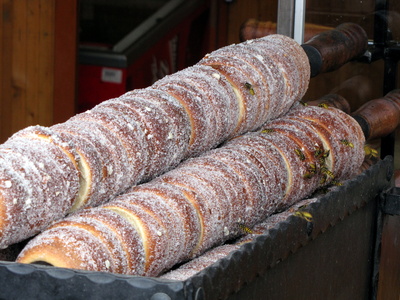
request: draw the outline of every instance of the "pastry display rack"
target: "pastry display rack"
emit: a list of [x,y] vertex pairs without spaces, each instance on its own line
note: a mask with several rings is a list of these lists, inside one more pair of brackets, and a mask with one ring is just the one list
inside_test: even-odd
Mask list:
[[[381,140],[381,159],[363,173],[323,196],[304,209],[313,217],[311,222],[293,215],[256,238],[185,281],[176,281],[150,277],[132,276],[58,268],[44,265],[31,265],[0,261],[0,299],[150,299],[154,300],[179,299],[361,299],[376,299],[379,278],[380,246],[384,215],[395,215],[400,213],[398,196],[399,191],[393,187],[394,157],[394,134],[390,133]],[[375,20],[374,38],[363,55],[356,57],[360,62],[369,63],[382,59],[385,64],[383,95],[396,88],[396,68],[400,53],[399,44],[389,39],[387,24],[381,14]],[[302,40],[301,30],[295,32],[293,23],[304,25],[304,1],[278,1],[282,13],[278,12],[278,32],[284,30],[279,24],[279,20],[287,18],[293,21],[287,36],[296,34],[296,39]],[[314,76],[317,76],[324,64],[318,44],[311,41],[303,47],[312,59],[315,69]],[[388,7],[388,1],[376,0],[376,10],[385,12]],[[370,127],[360,118],[359,122],[368,137]],[[282,17],[288,10],[291,17]]]

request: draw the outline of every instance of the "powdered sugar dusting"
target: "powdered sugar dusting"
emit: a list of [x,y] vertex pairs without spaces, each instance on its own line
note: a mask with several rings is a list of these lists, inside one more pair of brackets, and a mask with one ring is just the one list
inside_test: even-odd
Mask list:
[[[28,139],[15,136],[0,146],[0,157],[3,175],[7,176],[3,182],[3,203],[5,216],[1,231],[1,247],[17,242],[42,230],[49,225],[51,221],[65,215],[75,198],[78,190],[78,174],[74,164],[57,146],[42,139]],[[44,170],[40,168],[40,164],[47,164],[51,168]],[[56,191],[62,191],[57,196]]]

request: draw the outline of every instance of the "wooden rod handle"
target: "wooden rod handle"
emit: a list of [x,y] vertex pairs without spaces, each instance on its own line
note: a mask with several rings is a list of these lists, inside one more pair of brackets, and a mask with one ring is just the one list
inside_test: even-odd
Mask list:
[[245,21],[241,26],[239,32],[239,37],[241,42],[252,39],[259,38],[272,34],[275,34],[277,31],[277,24],[273,22],[269,21],[260,21],[256,19],[252,18]]
[[400,169],[396,169],[394,172],[394,186],[396,187],[400,187]]
[[366,139],[371,140],[377,138],[382,138],[388,135],[394,131],[400,123],[400,89],[397,89],[390,92],[383,97],[369,101],[356,110],[352,115],[357,121],[363,129]]
[[[269,21],[262,21],[252,18],[247,20],[241,25],[239,33],[239,37],[241,42],[252,39],[259,38],[263,37],[268,35],[277,33],[277,23]],[[309,23],[305,23],[304,41],[308,41],[310,39],[314,36],[322,32],[334,29],[335,28],[316,24]]]
[[328,94],[316,100],[306,101],[307,105],[315,106],[328,105],[328,106],[337,108],[347,113],[348,114],[350,114],[351,110],[351,108],[349,102],[343,97],[337,94]]
[[315,36],[305,43],[302,46],[309,58],[311,67],[311,78],[321,73],[329,72],[337,69],[346,63],[364,54],[367,49],[368,43],[368,38],[366,33],[362,27],[354,23],[343,23],[334,29],[323,32]]

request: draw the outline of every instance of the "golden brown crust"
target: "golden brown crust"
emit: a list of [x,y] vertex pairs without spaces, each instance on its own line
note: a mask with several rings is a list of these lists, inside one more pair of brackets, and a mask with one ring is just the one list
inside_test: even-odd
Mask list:
[[[239,222],[243,222],[243,212],[246,206],[247,197],[245,184],[241,179],[239,175],[235,172],[233,168],[221,161],[214,159],[207,155],[185,161],[183,165],[197,168],[205,174],[209,174],[213,179],[219,183],[229,197],[232,209],[230,211],[230,221],[234,224]],[[235,237],[239,231],[233,226],[234,230],[228,227],[224,228],[224,232],[225,238]]]
[[93,235],[81,228],[69,226],[52,228],[48,230],[46,235],[41,235],[33,242],[28,245],[20,254],[18,258],[18,262],[25,263],[46,263],[51,265],[60,267],[93,271],[103,271],[107,272],[110,270],[112,258],[110,253],[104,245]]
[[44,229],[55,219],[63,217],[68,211],[75,199],[79,188],[79,174],[74,165],[69,158],[58,146],[41,139],[27,139],[20,137],[15,137],[0,146],[1,176],[3,180],[1,189],[2,199],[2,211],[6,213],[2,223],[2,228],[0,240],[0,248],[20,241]]
[[[265,197],[266,200],[259,211],[266,215],[275,211],[279,208],[281,201],[284,196],[288,182],[288,173],[283,171],[286,168],[281,154],[266,141],[261,138],[254,138],[254,136],[241,136],[239,143],[235,143],[235,139],[227,143],[224,147],[231,149],[240,153],[254,164],[258,169],[260,173],[264,187]],[[241,203],[234,202],[235,208],[241,208]],[[244,221],[236,219],[236,222],[241,223]],[[247,199],[244,197],[240,197],[240,198]]]
[[63,220],[52,226],[49,228],[68,227],[81,228],[88,232],[92,235],[99,239],[101,243],[105,246],[110,253],[110,261],[109,272],[119,273],[123,274],[126,273],[126,260],[125,253],[122,248],[119,242],[116,238],[114,232],[102,223],[87,217],[81,217],[78,215],[74,215],[67,220]]
[[115,191],[117,184],[116,179],[113,173],[118,170],[116,159],[118,155],[112,147],[107,147],[110,143],[105,128],[92,122],[84,121],[79,121],[71,119],[66,122],[52,126],[55,130],[76,142],[75,147],[83,154],[88,167],[85,171],[87,174],[94,175],[87,184],[88,189],[93,185],[93,192],[89,190],[86,191],[87,198],[80,200],[82,204],[75,208],[91,205],[95,205],[107,201]]
[[164,269],[163,261],[169,259],[167,255],[169,249],[164,245],[168,244],[168,236],[166,233],[166,228],[163,226],[162,221],[155,218],[149,213],[134,203],[130,203],[126,201],[117,200],[104,205],[103,208],[113,210],[124,217],[131,222],[131,224],[138,232],[143,245],[143,249],[145,254],[144,261],[144,274],[140,275],[152,276],[156,275]]
[[181,230],[185,236],[185,240],[180,259],[185,260],[189,258],[191,254],[191,251],[199,242],[201,230],[201,224],[200,217],[197,210],[181,190],[177,186],[157,180],[134,187],[131,191],[145,193],[152,195],[156,195],[162,198],[166,205],[173,209],[180,218],[183,223],[182,227],[177,229]]
[[210,243],[211,237],[217,236],[222,230],[217,229],[222,226],[220,221],[212,213],[216,213],[218,208],[215,204],[204,201],[207,197],[207,193],[203,188],[200,192],[197,189],[196,183],[188,178],[187,179],[175,173],[176,174],[169,172],[159,177],[159,180],[173,185],[181,191],[196,210],[200,223],[200,232],[197,244],[194,247],[189,255],[191,257],[195,256],[198,252],[204,250],[202,246],[211,247]]
[[[136,110],[132,106],[135,101],[149,103],[158,107],[160,113],[159,117],[164,118],[165,126],[168,130],[168,131],[163,142],[166,145],[164,151],[167,151],[165,166],[157,166],[163,168],[158,173],[165,171],[166,168],[174,168],[187,154],[191,130],[189,118],[185,109],[177,99],[166,92],[149,87],[145,89],[134,90],[123,95],[114,101],[125,106],[134,111]],[[142,158],[137,163],[143,163]],[[136,120],[134,115],[131,120]],[[130,115],[129,110],[127,115]]]
[[141,251],[142,247],[142,243],[136,230],[128,221],[119,214],[111,210],[99,207],[97,208],[85,209],[74,215],[82,219],[86,219],[88,223],[93,219],[100,228],[99,222],[108,228],[107,231],[111,231],[112,237],[114,235],[113,242],[117,248],[121,251],[118,255],[121,257],[120,264],[124,271],[119,273],[126,274],[143,274],[144,270],[144,258]]
[[318,129],[320,133],[324,130],[329,134],[323,134],[327,143],[326,147],[330,149],[332,163],[331,170],[337,179],[346,179],[357,172],[359,167],[362,163],[364,156],[363,148],[365,141],[363,133],[359,125],[352,117],[338,109],[334,108],[322,108],[311,106],[306,106],[304,107],[300,107],[290,112],[288,115],[291,116],[295,115],[301,118],[312,122],[312,124],[324,129]]
[[263,101],[261,100],[269,97],[262,98],[262,90],[263,84],[260,78],[256,74],[251,66],[247,65],[243,62],[240,64],[236,58],[216,55],[211,55],[203,60],[199,63],[210,66],[227,78],[231,85],[235,93],[238,102],[239,110],[239,119],[236,127],[234,131],[237,134],[241,134],[255,128],[259,127],[264,121],[260,113],[264,112],[262,105]]
[[[200,73],[205,67],[198,66],[185,69],[172,75],[167,76],[153,84],[152,88],[167,92],[179,100],[184,107],[190,120],[191,128],[191,134],[188,151],[185,156],[187,157],[194,156],[216,146],[228,135],[232,133],[232,129],[237,124],[231,124],[225,120],[235,121],[237,112],[224,110],[224,107],[234,108],[231,98],[233,97],[227,89],[226,82],[222,78],[223,75],[214,71],[220,78],[216,78],[204,72]],[[209,79],[199,78],[200,74]],[[232,113],[231,119],[226,117]],[[219,96],[224,91],[224,97]],[[201,80],[205,80],[209,84],[206,84]]]

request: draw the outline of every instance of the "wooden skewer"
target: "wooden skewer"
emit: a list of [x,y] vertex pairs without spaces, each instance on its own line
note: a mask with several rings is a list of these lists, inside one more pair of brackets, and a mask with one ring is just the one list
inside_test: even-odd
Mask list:
[[356,110],[352,115],[358,122],[364,131],[365,137],[367,140],[371,140],[384,137],[391,133],[396,129],[400,122],[400,89],[397,89],[390,92],[383,97],[369,101]]

